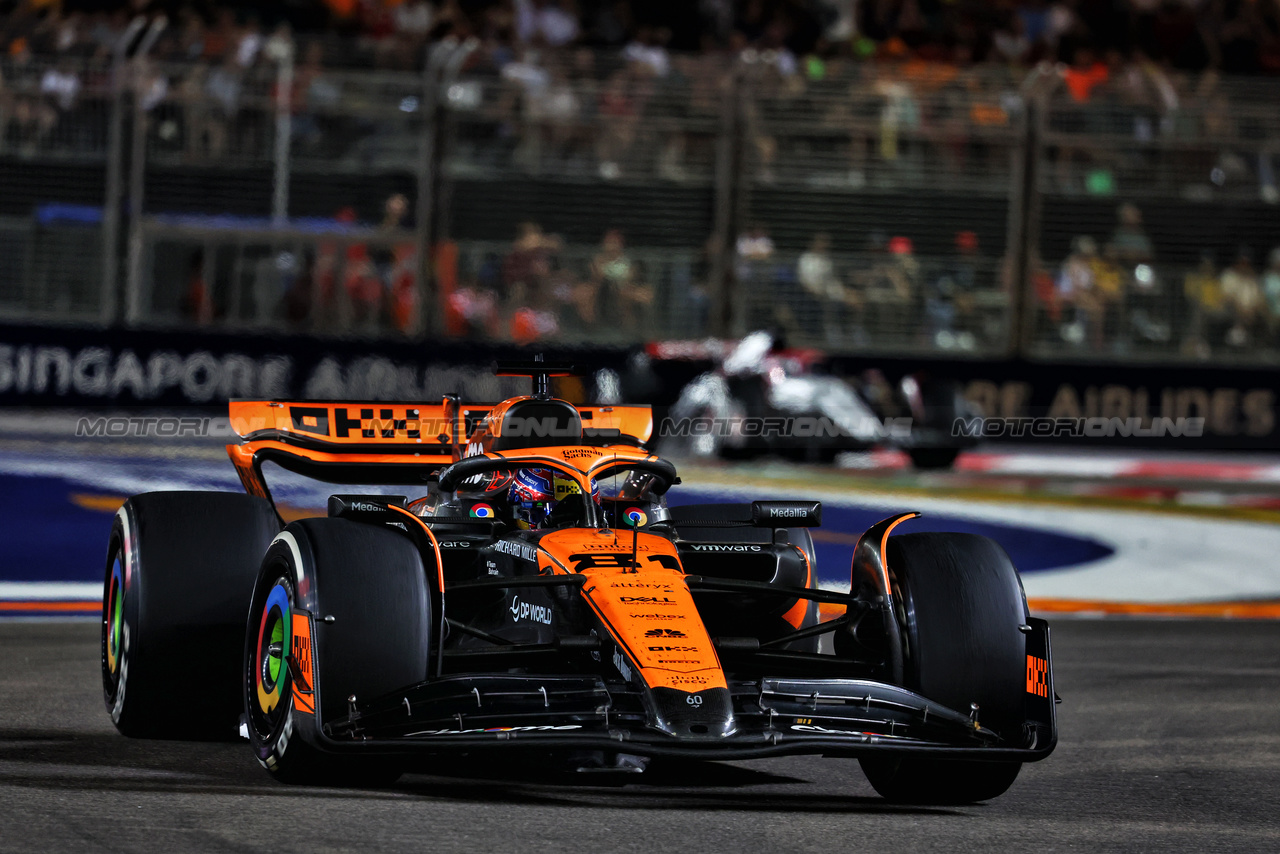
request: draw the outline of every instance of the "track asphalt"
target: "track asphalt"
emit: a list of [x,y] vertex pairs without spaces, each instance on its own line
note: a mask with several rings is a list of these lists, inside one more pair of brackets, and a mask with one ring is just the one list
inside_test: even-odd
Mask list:
[[1060,620],[1052,624],[1061,731],[1059,749],[1047,761],[1026,767],[1010,793],[987,804],[961,808],[917,809],[890,806],[877,798],[852,760],[793,758],[732,763],[652,765],[643,776],[566,775],[505,759],[483,765],[461,760],[422,767],[388,790],[310,789],[278,786],[253,762],[245,743],[184,743],[129,740],[115,733],[101,702],[98,625],[94,622],[0,622],[0,852],[99,851],[324,852],[328,851],[535,852],[734,852],[1097,851],[1280,851],[1280,622]]

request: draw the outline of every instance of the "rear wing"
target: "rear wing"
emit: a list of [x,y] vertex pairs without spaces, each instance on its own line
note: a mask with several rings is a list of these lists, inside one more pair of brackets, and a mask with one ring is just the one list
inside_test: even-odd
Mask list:
[[[289,470],[322,481],[347,484],[424,484],[439,469],[468,454],[485,450],[467,447],[473,432],[497,404],[468,404],[448,395],[438,404],[333,401],[230,401],[229,408],[230,424],[242,442],[226,448],[248,493],[270,498],[261,470],[262,461],[272,461]],[[577,406],[583,425],[583,438],[572,443],[640,446],[652,436],[652,413],[648,406]]]
[[[229,414],[233,430],[245,441],[279,440],[320,450],[353,451],[364,448],[387,452],[401,450],[420,455],[453,456],[453,447],[465,446],[476,426],[497,404],[466,404],[448,396],[439,404],[356,402],[231,401]],[[586,442],[615,438],[622,444],[642,444],[652,437],[652,412],[649,406],[579,406]]]
[[[491,405],[465,406],[448,401],[436,404],[394,404],[359,402],[232,401],[229,406],[231,427],[246,443],[277,441],[291,446],[332,453],[355,453],[372,450],[382,453],[406,452],[442,458],[446,463],[452,459],[455,433],[462,434],[468,417],[481,418],[489,411]],[[459,414],[463,418],[461,430],[457,423]]]

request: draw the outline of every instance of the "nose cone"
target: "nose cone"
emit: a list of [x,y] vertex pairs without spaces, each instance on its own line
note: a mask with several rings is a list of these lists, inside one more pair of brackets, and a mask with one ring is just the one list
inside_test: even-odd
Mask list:
[[687,692],[671,688],[660,687],[651,690],[653,719],[653,725],[661,731],[680,738],[721,738],[732,734],[737,729],[728,688],[711,688],[693,692]]

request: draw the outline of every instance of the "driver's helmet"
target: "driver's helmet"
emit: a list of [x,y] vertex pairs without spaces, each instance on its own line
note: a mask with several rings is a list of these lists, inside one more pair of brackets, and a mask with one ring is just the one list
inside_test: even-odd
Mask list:
[[[580,494],[581,490],[576,481],[552,469],[540,468],[519,469],[513,478],[508,496],[512,512],[519,528],[526,530],[537,530],[541,528],[559,501],[571,495]],[[592,480],[592,500],[599,501],[598,484]]]

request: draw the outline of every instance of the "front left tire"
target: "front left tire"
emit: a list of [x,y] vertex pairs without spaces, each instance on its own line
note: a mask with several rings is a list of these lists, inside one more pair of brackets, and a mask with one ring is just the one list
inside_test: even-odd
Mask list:
[[113,523],[105,569],[101,642],[101,673],[105,706],[118,730],[129,737],[207,739],[233,738],[241,709],[238,660],[243,638],[243,620],[262,555],[281,526],[269,501],[244,494],[208,492],[155,492],[133,496],[120,508]]

